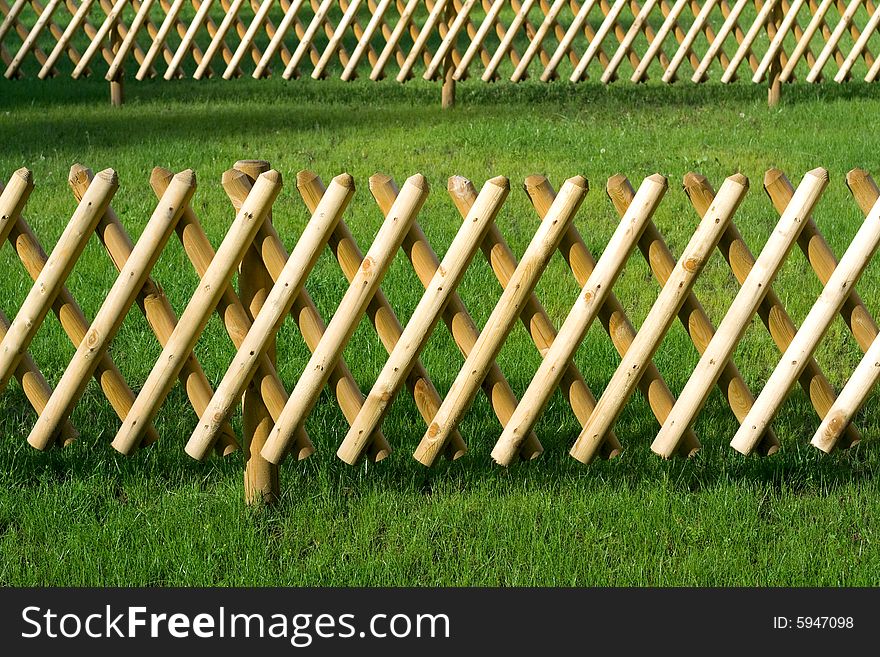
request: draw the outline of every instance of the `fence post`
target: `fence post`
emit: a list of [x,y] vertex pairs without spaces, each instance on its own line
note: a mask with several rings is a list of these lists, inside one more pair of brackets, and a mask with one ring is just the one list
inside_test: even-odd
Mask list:
[[[114,76],[110,81],[110,98],[111,106],[116,107],[121,107],[124,102],[124,89],[123,85],[124,67],[120,66]],[[111,50],[115,55],[118,51],[121,45],[122,40],[119,30],[119,25],[115,25],[110,32],[110,44]]]
[[[778,53],[773,57],[768,70],[768,107],[772,108],[779,104],[781,97],[781,90],[782,56],[783,50],[780,46]],[[767,23],[768,40],[772,43],[780,26],[783,16],[782,3],[778,2],[774,8]]]
[[[444,60],[443,71],[443,80],[441,98],[441,103],[442,109],[450,109],[455,105],[456,83],[454,76],[455,66],[452,54],[454,47],[454,42],[450,47],[448,52]],[[447,29],[451,29],[456,16],[454,4],[451,0],[449,0],[446,10],[446,19]]]
[[[280,495],[279,468],[260,455],[273,424],[272,419],[261,398],[260,392],[252,383],[246,388],[242,398],[243,424],[242,433],[245,458],[244,485],[245,502],[249,505],[275,502]],[[239,296],[251,320],[257,315],[272,287],[273,283],[259,253],[255,248],[250,248],[242,260],[239,271]],[[256,160],[243,160],[235,163],[233,168],[247,175],[253,185],[260,174],[271,169],[268,162]],[[266,353],[272,364],[276,364],[276,347],[274,338],[270,343]],[[266,222],[271,222],[271,213],[266,217]]]

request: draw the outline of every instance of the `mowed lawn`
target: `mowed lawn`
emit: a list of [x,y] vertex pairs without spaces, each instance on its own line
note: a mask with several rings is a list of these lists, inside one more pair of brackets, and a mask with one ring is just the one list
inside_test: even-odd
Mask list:
[[[400,395],[383,427],[396,451],[380,464],[344,465],[334,455],[348,425],[326,390],[306,425],[319,450],[311,459],[282,466],[283,500],[272,508],[247,508],[242,500],[242,454],[197,464],[182,452],[197,419],[177,385],[155,423],[163,440],[127,459],[108,446],[120,423],[93,381],[72,417],[82,436],[72,447],[39,453],[24,443],[35,416],[14,380],[0,397],[0,584],[19,585],[876,585],[880,568],[879,398],[875,392],[857,420],[866,440],[851,450],[825,456],[808,444],[819,422],[801,389],[795,389],[773,424],[783,447],[773,458],[744,458],[728,446],[737,422],[716,389],[694,427],[705,448],[691,460],[661,461],[648,448],[659,426],[638,392],[615,426],[626,451],[616,460],[583,466],[566,454],[580,427],[558,392],[536,428],[547,452],[536,461],[501,470],[488,456],[501,428],[481,395],[460,426],[471,453],[428,471],[410,457],[425,428],[406,390]],[[219,178],[239,158],[266,158],[283,174],[286,183],[273,214],[280,236],[291,249],[309,216],[295,188],[296,171],[311,168],[327,182],[340,171],[353,174],[358,190],[345,218],[365,251],[382,219],[366,183],[375,171],[391,174],[398,183],[420,171],[433,187],[419,222],[441,256],[462,223],[444,189],[449,175],[464,175],[478,186],[496,174],[510,177],[512,191],[497,222],[517,255],[524,251],[538,222],[520,186],[527,174],[545,173],[557,188],[570,176],[584,174],[592,187],[575,223],[598,258],[618,221],[603,189],[608,176],[623,172],[635,186],[655,171],[668,176],[669,190],[654,219],[675,254],[680,254],[698,221],[679,185],[686,171],[703,172],[717,189],[726,175],[742,171],[752,187],[735,219],[756,255],[778,219],[761,185],[765,169],[780,166],[796,185],[807,170],[826,166],[832,178],[814,216],[836,254],[844,252],[862,219],[843,178],[855,166],[880,174],[880,137],[873,128],[880,106],[877,89],[858,84],[786,87],[780,108],[767,109],[764,88],[741,84],[674,87],[461,84],[457,109],[441,112],[437,85],[244,80],[128,84],[128,104],[119,111],[108,106],[106,85],[98,80],[0,83],[0,180],[22,165],[33,169],[37,185],[24,214],[49,250],[76,206],[65,182],[71,163],[117,170],[122,185],[112,205],[135,238],[156,205],[148,181],[152,166],[196,170],[199,182],[193,206],[216,246],[234,217]],[[161,350],[135,306],[110,351],[134,389],[142,384]],[[89,318],[95,315],[116,274],[96,238],[92,239],[68,284]],[[800,323],[821,289],[800,250],[794,249],[774,288]],[[759,392],[780,355],[757,319],[734,356],[752,390]],[[637,251],[614,290],[638,327],[660,290]],[[593,391],[600,394],[620,359],[598,322],[578,350],[577,361]],[[198,280],[174,237],[153,272],[180,314]],[[860,359],[860,351],[838,318],[816,356],[838,390]],[[387,357],[370,324],[364,321],[345,352],[347,363],[366,393]],[[716,325],[739,288],[717,252],[694,288]],[[518,395],[524,391],[541,359],[521,325],[517,325],[498,360]],[[675,393],[681,390],[697,360],[696,352],[677,323],[654,359]],[[479,253],[461,285],[461,295],[479,325],[486,322],[501,289]],[[51,313],[31,349],[50,382],[57,382],[74,350]],[[579,288],[558,254],[536,289],[556,324],[563,320]],[[441,323],[422,357],[441,393],[449,388],[463,360]],[[401,254],[382,285],[404,324],[420,298],[421,286]],[[308,281],[308,289],[327,320],[346,289],[344,277],[327,252]],[[8,243],[0,252],[0,307],[11,319],[31,284]],[[196,353],[215,386],[235,351],[215,316]],[[289,390],[306,362],[308,352],[290,320],[279,335],[279,371]],[[857,287],[871,311],[880,313],[880,263],[873,263]]]

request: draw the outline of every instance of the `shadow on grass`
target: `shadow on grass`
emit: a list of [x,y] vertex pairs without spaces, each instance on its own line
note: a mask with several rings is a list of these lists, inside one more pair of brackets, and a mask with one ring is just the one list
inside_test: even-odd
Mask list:
[[[317,80],[306,79],[287,81],[277,78],[258,80],[245,77],[230,81],[217,79],[197,80],[131,80],[126,83],[126,106],[148,103],[275,102],[332,105],[358,105],[380,108],[385,104],[405,103],[433,107],[439,106],[440,88],[438,83],[415,80],[402,84],[392,80],[343,82],[337,79]],[[632,84],[627,81],[604,85],[597,82],[572,83],[562,80],[545,83],[532,80],[514,84],[505,81],[485,83],[476,79],[458,82],[457,106],[496,105],[509,102],[550,104],[587,102],[612,106],[627,105],[691,106],[723,103],[727,101],[766,101],[767,89],[765,85],[740,82],[725,85],[717,82],[694,84],[687,82],[671,85],[658,83]],[[96,78],[73,80],[62,77],[51,80],[0,80],[0,107],[8,109],[49,106],[64,104],[109,108],[108,82]],[[820,101],[833,102],[876,97],[877,85],[858,81],[851,81],[843,84],[831,83],[810,84],[794,82],[783,86],[782,104]]]
[[[120,109],[109,108],[107,84],[100,80],[0,80],[0,139],[25,139],[42,135],[77,140],[88,134],[106,146],[124,145],[154,134],[164,137],[209,138],[224,134],[271,132],[279,129],[313,128],[318,120],[325,129],[382,126],[391,110],[415,121],[439,116],[439,85],[419,80],[410,83],[325,80],[254,80],[246,78],[235,81],[211,80],[152,80],[128,83],[126,106]],[[600,114],[614,114],[631,109],[715,107],[744,103],[763,103],[766,99],[766,87],[749,83],[723,85],[719,83],[666,85],[649,83],[644,85],[553,82],[491,83],[472,81],[459,84],[458,108],[447,115],[454,119],[457,111],[465,113],[485,107],[516,112],[516,105],[548,107],[548,111],[579,108]],[[791,84],[784,87],[783,106],[804,103],[832,103],[877,97],[875,85],[854,82],[845,84]],[[287,114],[284,108],[297,108]]]
[[[828,497],[852,486],[875,485],[880,448],[873,440],[826,456],[807,444],[785,444],[779,453],[767,458],[739,456],[726,443],[706,442],[702,451],[690,459],[663,460],[654,455],[643,441],[624,441],[630,445],[619,458],[584,466],[569,457],[566,446],[573,441],[557,436],[544,442],[547,450],[539,459],[504,469],[491,463],[485,446],[455,462],[442,461],[429,470],[410,458],[411,445],[401,446],[385,462],[349,467],[336,459],[329,444],[305,462],[286,462],[282,467],[282,510],[307,498],[329,494],[351,497],[382,493],[429,497],[490,491],[499,498],[539,490],[549,494],[573,490],[597,496],[610,489],[648,490],[660,487],[674,493],[697,493],[733,485],[786,496],[806,494]],[[119,455],[107,444],[112,436],[105,434],[90,442],[82,441],[70,447],[39,453],[20,441],[7,441],[0,453],[0,462],[7,485],[36,492],[45,487],[99,482],[106,495],[122,499],[128,486],[144,487],[157,492],[184,491],[195,494],[216,492],[218,488],[239,488],[244,459],[241,452],[225,458],[214,457],[200,464],[182,453],[182,440],[168,440],[140,451],[130,458]]]

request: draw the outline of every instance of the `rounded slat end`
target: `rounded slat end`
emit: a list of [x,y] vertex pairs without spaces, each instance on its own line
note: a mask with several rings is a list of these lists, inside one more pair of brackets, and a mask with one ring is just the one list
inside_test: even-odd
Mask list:
[[830,178],[829,173],[824,167],[818,167],[805,174],[815,178],[824,183],[828,182]]
[[269,170],[260,174],[259,178],[267,181],[276,185],[281,185],[283,181],[282,180],[282,176],[280,172],[274,169]]
[[174,180],[175,180],[188,186],[194,187],[196,184],[196,176],[195,172],[191,169],[187,169],[178,173],[174,176]]
[[346,173],[342,173],[333,178],[332,182],[336,184],[351,190],[355,190],[355,185],[354,178],[350,174]]
[[763,183],[765,188],[772,186],[785,176],[784,172],[782,170],[775,167],[772,167],[766,171],[764,176]]
[[749,187],[749,182],[748,178],[744,175],[740,173],[735,173],[725,179],[725,180],[743,187],[747,190]]
[[585,192],[589,190],[589,185],[588,181],[585,177],[580,175],[575,176],[570,178],[565,181],[567,184],[575,186],[585,191]]
[[428,182],[424,175],[418,173],[409,177],[406,181],[405,185],[413,186],[425,192],[429,191],[430,187]]
[[154,187],[160,184],[167,184],[174,175],[171,171],[163,167],[158,166],[153,168],[150,175],[150,184]]
[[487,181],[487,184],[498,187],[502,189],[509,190],[510,188],[510,183],[508,178],[504,176],[495,176]]

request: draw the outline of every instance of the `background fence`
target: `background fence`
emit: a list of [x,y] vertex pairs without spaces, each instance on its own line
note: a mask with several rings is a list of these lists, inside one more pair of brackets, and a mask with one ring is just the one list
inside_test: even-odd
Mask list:
[[[626,444],[613,433],[616,418],[637,388],[646,399],[661,428],[650,448],[662,457],[693,454],[701,443],[690,427],[716,384],[742,426],[730,443],[740,453],[772,454],[780,446],[769,424],[796,381],[801,385],[822,422],[811,443],[824,452],[856,444],[862,435],[851,421],[880,375],[878,327],[853,288],[880,244],[880,191],[866,171],[851,170],[846,182],[865,219],[839,263],[810,215],[828,186],[828,172],[819,168],[805,174],[796,189],[779,169],[767,171],[763,187],[781,218],[760,253],[755,258],[735,227],[736,213],[750,186],[740,173],[725,179],[716,193],[707,178],[691,173],[684,177],[684,190],[694,210],[695,232],[677,261],[651,219],[668,192],[667,179],[655,173],[633,188],[623,175],[610,178],[605,189],[621,221],[598,260],[592,255],[573,222],[589,189],[583,176],[566,179],[557,193],[544,176],[529,176],[522,185],[540,221],[523,256],[516,258],[494,221],[511,193],[507,178],[493,177],[478,190],[463,177],[451,177],[446,191],[464,222],[440,261],[417,222],[430,191],[424,176],[416,174],[398,188],[390,177],[378,174],[369,179],[369,189],[386,220],[364,256],[344,220],[355,189],[353,177],[341,173],[325,186],[315,173],[300,171],[295,184],[312,217],[289,252],[273,226],[272,209],[283,185],[281,175],[261,161],[241,161],[221,178],[235,218],[215,251],[194,211],[195,174],[154,168],[149,181],[158,203],[135,244],[111,206],[119,182],[112,169],[96,173],[76,164],[68,182],[78,206],[48,257],[23,214],[35,182],[27,169],[16,170],[0,195],[0,236],[7,239],[34,283],[11,322],[0,313],[0,386],[16,377],[38,417],[26,441],[40,451],[77,439],[68,417],[94,377],[121,421],[111,446],[124,455],[160,439],[152,424],[175,382],[180,381],[199,420],[184,448],[195,459],[247,449],[246,488],[248,500],[273,500],[278,493],[277,465],[289,454],[300,460],[329,445],[313,444],[304,426],[327,383],[350,426],[336,453],[348,464],[387,457],[394,443],[382,434],[382,421],[393,400],[406,386],[424,422],[425,432],[413,455],[427,467],[443,456],[459,458],[468,448],[457,427],[481,390],[504,429],[491,454],[502,466],[541,455],[543,448],[533,428],[552,394],[559,388],[583,428],[570,453],[581,462],[617,455]],[[114,363],[110,348],[123,321],[136,303],[163,350],[136,394]],[[94,233],[120,273],[90,323],[67,288],[66,281]],[[771,285],[795,243],[824,289],[798,330]],[[783,355],[759,396],[753,396],[731,356],[757,314]],[[838,313],[865,355],[838,397],[812,355]],[[637,332],[612,288],[634,250],[639,249],[662,289]],[[597,317],[622,360],[597,401],[574,362],[575,351]],[[677,316],[701,358],[677,400],[651,360]],[[201,280],[179,316],[150,273],[174,233]],[[365,315],[390,356],[365,397],[345,363],[342,352]],[[714,250],[719,249],[740,289],[716,329],[692,289]],[[517,400],[497,359],[517,320],[522,322],[543,359],[523,396]],[[53,390],[28,349],[51,310],[77,350]],[[487,321],[479,329],[456,290],[480,250],[504,289]],[[554,252],[559,251],[581,290],[558,330],[534,292]],[[434,385],[419,356],[440,320],[446,324],[465,361],[444,397]],[[402,324],[381,289],[382,278],[401,249],[426,290],[408,322]],[[192,351],[214,312],[220,317],[237,352],[215,390]],[[350,286],[326,323],[305,287],[324,248],[331,250]],[[312,355],[289,394],[278,374],[275,336],[290,315]],[[228,421],[238,403],[242,403],[244,440],[239,440]],[[230,284],[238,268],[238,291]]]
[[[392,78],[402,82],[414,77],[445,81],[450,103],[454,81],[476,76],[484,81],[538,79],[599,80],[605,84],[618,80],[663,82],[749,79],[756,84],[766,80],[774,90],[771,102],[778,98],[780,82],[861,79],[873,83],[880,73],[880,63],[873,54],[880,46],[880,7],[871,0],[705,0],[583,0],[393,0],[190,0],[0,0],[0,51],[6,76],[102,75],[118,85],[126,68],[139,80],[149,77],[284,77]],[[119,103],[122,90],[114,88]]]

